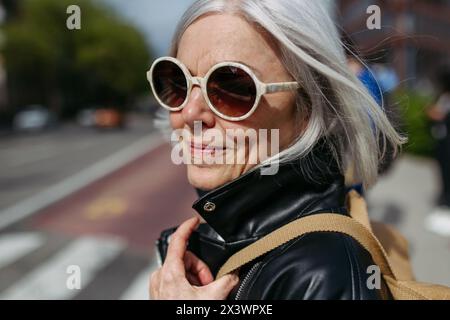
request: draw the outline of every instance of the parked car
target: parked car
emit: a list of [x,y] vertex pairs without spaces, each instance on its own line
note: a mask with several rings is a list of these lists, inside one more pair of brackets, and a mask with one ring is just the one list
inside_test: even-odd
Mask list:
[[85,109],[81,111],[80,111],[77,117],[77,121],[80,126],[85,127],[94,127],[96,124],[96,110],[94,109]]
[[44,107],[40,105],[31,105],[26,107],[22,110],[18,112],[15,116],[13,120],[13,126],[14,130],[21,131],[38,131],[46,129],[53,127],[56,123],[56,118],[49,110]]
[[125,128],[125,115],[124,113],[112,108],[103,108],[95,110],[95,126],[98,128]]

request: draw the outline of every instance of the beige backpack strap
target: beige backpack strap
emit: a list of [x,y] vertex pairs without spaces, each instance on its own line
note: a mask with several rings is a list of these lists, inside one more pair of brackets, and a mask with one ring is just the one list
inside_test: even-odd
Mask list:
[[226,262],[220,269],[215,279],[217,279],[224,275],[235,271],[240,267],[272,250],[289,241],[302,235],[314,232],[338,232],[346,234],[350,236],[360,243],[371,255],[383,275],[397,279],[390,265],[384,250],[377,238],[361,223],[349,217],[337,214],[329,213],[322,213],[300,218],[289,223],[270,233],[234,254]]
[[347,193],[346,205],[351,217],[356,220],[362,224],[372,232],[372,229],[368,213],[366,202],[364,198],[355,190],[352,190]]

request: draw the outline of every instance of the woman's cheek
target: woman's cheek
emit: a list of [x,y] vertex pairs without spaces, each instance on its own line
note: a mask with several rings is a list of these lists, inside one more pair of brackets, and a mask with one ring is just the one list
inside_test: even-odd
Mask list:
[[180,129],[184,128],[184,122],[182,117],[181,112],[171,112],[170,115],[170,124],[173,130],[174,129]]

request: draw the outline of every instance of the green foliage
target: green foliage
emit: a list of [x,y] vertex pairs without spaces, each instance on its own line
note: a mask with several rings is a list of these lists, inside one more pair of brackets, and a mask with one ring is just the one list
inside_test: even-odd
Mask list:
[[396,93],[395,98],[399,105],[403,117],[402,121],[404,125],[404,130],[407,134],[409,140],[403,151],[422,156],[433,156],[435,141],[431,135],[430,130],[430,121],[429,121],[425,111],[433,101],[431,97],[419,93],[415,91],[405,90]]
[[[32,103],[41,103],[49,106],[65,115],[74,114],[78,109],[91,105],[105,105],[123,107],[132,102],[133,98],[148,90],[144,75],[150,60],[149,51],[142,35],[131,26],[123,22],[110,10],[91,0],[25,0],[22,5],[19,17],[5,26],[6,43],[3,49],[9,80],[11,101],[17,107]],[[69,16],[66,12],[67,7],[73,3],[81,7],[81,30],[68,30],[65,22]]]

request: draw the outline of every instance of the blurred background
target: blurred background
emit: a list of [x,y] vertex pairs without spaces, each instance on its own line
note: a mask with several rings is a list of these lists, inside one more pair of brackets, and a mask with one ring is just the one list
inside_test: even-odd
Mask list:
[[[154,58],[166,55],[177,21],[193,0],[0,0],[0,299],[147,299],[148,275],[157,265],[154,243],[162,230],[179,224],[193,214],[191,206],[197,195],[186,181],[184,168],[171,164],[169,147],[153,124],[157,107],[144,74]],[[365,65],[349,56],[349,64],[371,91],[371,80],[379,83],[381,91],[373,91],[374,97],[384,100],[384,109],[400,131],[407,133],[409,141],[398,160],[382,167],[383,174],[377,185],[367,192],[370,216],[396,226],[409,239],[413,267],[418,280],[450,285],[450,213],[443,192],[450,168],[448,136],[449,109],[447,96],[450,68],[450,1],[400,0],[380,1],[325,0],[341,29],[345,42],[364,59]],[[74,4],[81,8],[81,29],[69,30],[66,25],[68,6]],[[381,29],[369,30],[367,7],[377,4],[381,10]],[[68,266],[78,266],[81,271],[81,289],[67,288]]]

